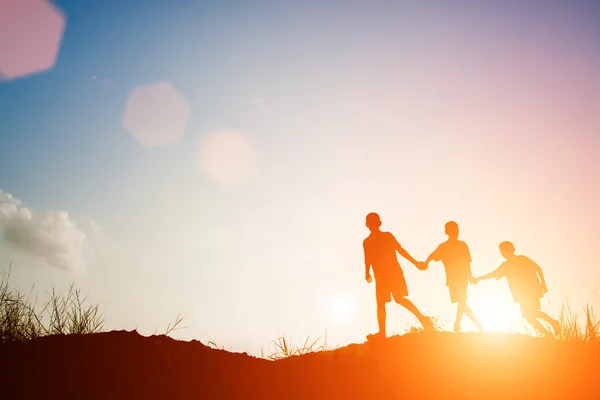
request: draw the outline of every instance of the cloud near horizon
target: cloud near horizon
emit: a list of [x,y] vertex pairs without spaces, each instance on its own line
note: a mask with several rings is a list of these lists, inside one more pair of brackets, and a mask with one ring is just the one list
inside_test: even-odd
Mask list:
[[101,228],[92,220],[86,217],[79,226],[69,215],[66,211],[50,211],[42,213],[38,213],[10,194],[0,189],[0,232],[8,245],[19,252],[44,259],[50,265],[61,270],[73,272],[83,272],[95,257],[91,239],[101,236]]

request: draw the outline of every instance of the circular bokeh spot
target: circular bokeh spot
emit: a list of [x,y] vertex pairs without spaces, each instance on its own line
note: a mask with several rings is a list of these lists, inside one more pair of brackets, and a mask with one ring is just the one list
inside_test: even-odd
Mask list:
[[233,130],[220,130],[201,137],[199,142],[198,153],[198,159],[200,167],[205,176],[212,181],[221,185],[231,187],[237,187],[250,183],[255,176],[258,163],[258,155],[257,150],[249,136],[244,132]]
[[185,97],[169,82],[162,81],[136,87],[131,92],[127,102],[123,124],[125,128],[142,146],[150,148],[165,146],[182,138],[186,131],[190,113],[190,107]]

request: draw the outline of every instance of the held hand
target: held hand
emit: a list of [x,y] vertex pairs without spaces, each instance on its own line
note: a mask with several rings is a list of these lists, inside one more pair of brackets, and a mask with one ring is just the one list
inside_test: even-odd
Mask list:
[[367,283],[371,283],[372,282],[372,278],[371,273],[370,275],[369,273],[365,275],[365,280],[366,278]]
[[475,285],[480,282],[480,279],[476,277],[471,277],[470,282],[473,285]]
[[424,262],[417,262],[416,266],[419,270],[423,271],[428,269],[428,264]]

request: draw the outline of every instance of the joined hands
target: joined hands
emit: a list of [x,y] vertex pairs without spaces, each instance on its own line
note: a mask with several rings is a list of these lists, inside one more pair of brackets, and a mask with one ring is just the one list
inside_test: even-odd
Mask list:
[[428,263],[424,262],[417,262],[415,265],[418,269],[423,271],[428,269]]

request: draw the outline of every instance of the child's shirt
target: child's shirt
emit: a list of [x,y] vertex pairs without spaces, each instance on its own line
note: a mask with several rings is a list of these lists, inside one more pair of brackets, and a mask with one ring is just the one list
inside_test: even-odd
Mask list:
[[470,275],[470,265],[472,261],[470,251],[468,246],[464,241],[458,240],[449,240],[439,245],[432,255],[432,259],[435,261],[441,261],[444,266],[446,277],[446,285],[449,286],[468,284]]
[[493,277],[497,279],[506,277],[514,301],[519,303],[523,300],[535,298],[540,299],[543,295],[542,286],[537,273],[540,267],[533,261],[527,257],[522,255],[515,255],[500,265],[493,273]]
[[363,241],[363,245],[365,257],[371,265],[376,279],[381,279],[389,276],[392,271],[401,267],[395,252],[400,250],[401,246],[390,232],[373,232]]

